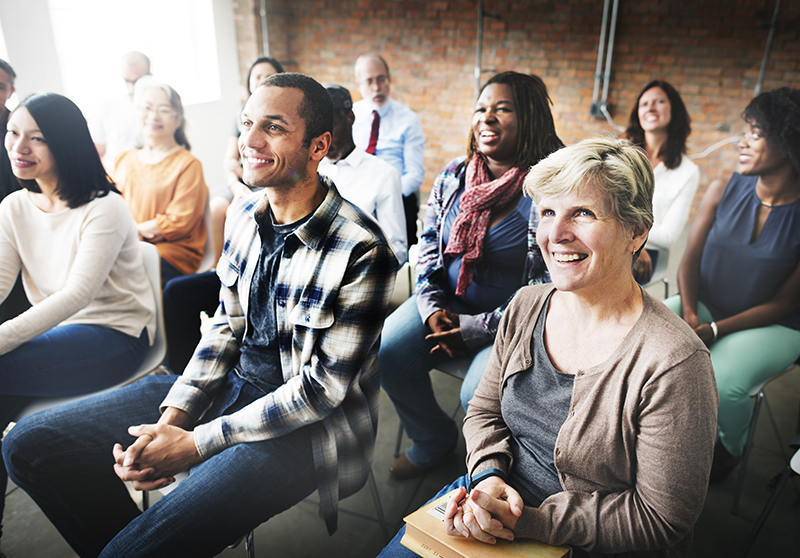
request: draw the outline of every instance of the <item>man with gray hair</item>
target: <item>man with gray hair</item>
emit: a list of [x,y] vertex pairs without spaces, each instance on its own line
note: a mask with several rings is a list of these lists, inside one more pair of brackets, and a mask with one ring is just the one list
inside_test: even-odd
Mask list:
[[369,53],[361,56],[357,59],[354,70],[357,84],[363,99],[352,106],[355,119],[353,127],[353,137],[358,148],[376,156],[395,167],[401,176],[408,245],[416,244],[416,224],[419,208],[419,190],[424,177],[423,161],[424,139],[422,126],[419,118],[415,112],[390,98],[391,86],[390,72],[386,62],[379,54]]

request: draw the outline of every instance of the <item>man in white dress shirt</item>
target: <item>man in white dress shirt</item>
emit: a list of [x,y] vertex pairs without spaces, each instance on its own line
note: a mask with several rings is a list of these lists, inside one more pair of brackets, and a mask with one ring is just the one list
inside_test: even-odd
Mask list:
[[353,125],[355,118],[352,109],[353,105],[350,93],[342,86],[331,84],[324,84],[334,103],[334,119],[331,145],[326,156],[319,165],[318,172],[332,179],[342,197],[354,204],[377,221],[386,235],[401,266],[407,260],[406,228],[402,198],[400,174],[394,167],[375,156],[356,148],[353,136]]
[[88,122],[93,141],[102,160],[107,169],[113,168],[114,160],[118,154],[134,147],[139,140],[139,126],[137,118],[137,111],[133,104],[134,84],[142,77],[150,74],[150,60],[144,53],[133,51],[122,56],[122,75],[127,91],[127,95],[105,100]]
[[424,177],[423,160],[424,139],[422,126],[419,118],[415,112],[390,98],[391,84],[390,72],[384,59],[377,54],[372,53],[359,56],[354,67],[356,81],[363,99],[352,106],[355,119],[353,127],[353,137],[358,148],[374,155],[395,167],[401,176],[408,245],[416,243],[416,222],[419,209],[419,190]]

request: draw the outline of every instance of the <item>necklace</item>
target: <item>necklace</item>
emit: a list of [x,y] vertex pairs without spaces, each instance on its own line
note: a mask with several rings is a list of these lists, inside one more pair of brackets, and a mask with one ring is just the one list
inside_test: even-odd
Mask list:
[[773,204],[769,203],[759,200],[760,204],[760,205],[764,206],[768,208],[772,208],[773,206]]

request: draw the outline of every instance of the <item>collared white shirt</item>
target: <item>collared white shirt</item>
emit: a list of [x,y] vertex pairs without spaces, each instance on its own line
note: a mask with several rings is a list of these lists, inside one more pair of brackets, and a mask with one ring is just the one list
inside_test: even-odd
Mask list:
[[328,177],[333,181],[342,197],[354,204],[378,222],[388,239],[400,265],[407,261],[407,245],[405,219],[402,197],[400,176],[394,167],[378,158],[356,148],[345,158],[333,163],[326,158],[319,165],[318,172]]
[[365,151],[369,143],[373,118],[372,111],[377,110],[381,118],[375,155],[395,167],[401,175],[402,193],[405,197],[418,193],[424,177],[423,161],[424,149],[424,138],[422,126],[418,115],[407,107],[389,98],[382,107],[378,107],[368,100],[357,101],[352,108],[356,118],[353,127],[353,138],[359,150]]

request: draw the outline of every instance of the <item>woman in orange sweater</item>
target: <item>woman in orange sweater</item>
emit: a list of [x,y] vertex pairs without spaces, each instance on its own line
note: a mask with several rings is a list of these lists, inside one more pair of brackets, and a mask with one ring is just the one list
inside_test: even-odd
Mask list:
[[140,239],[155,244],[161,256],[162,288],[171,278],[196,272],[203,256],[207,233],[204,220],[204,213],[209,191],[204,181],[201,162],[189,153],[190,146],[185,133],[185,120],[180,96],[168,85],[146,76],[136,83],[135,102],[139,110],[143,144],[141,148],[126,151],[117,156],[112,174],[137,223]]

